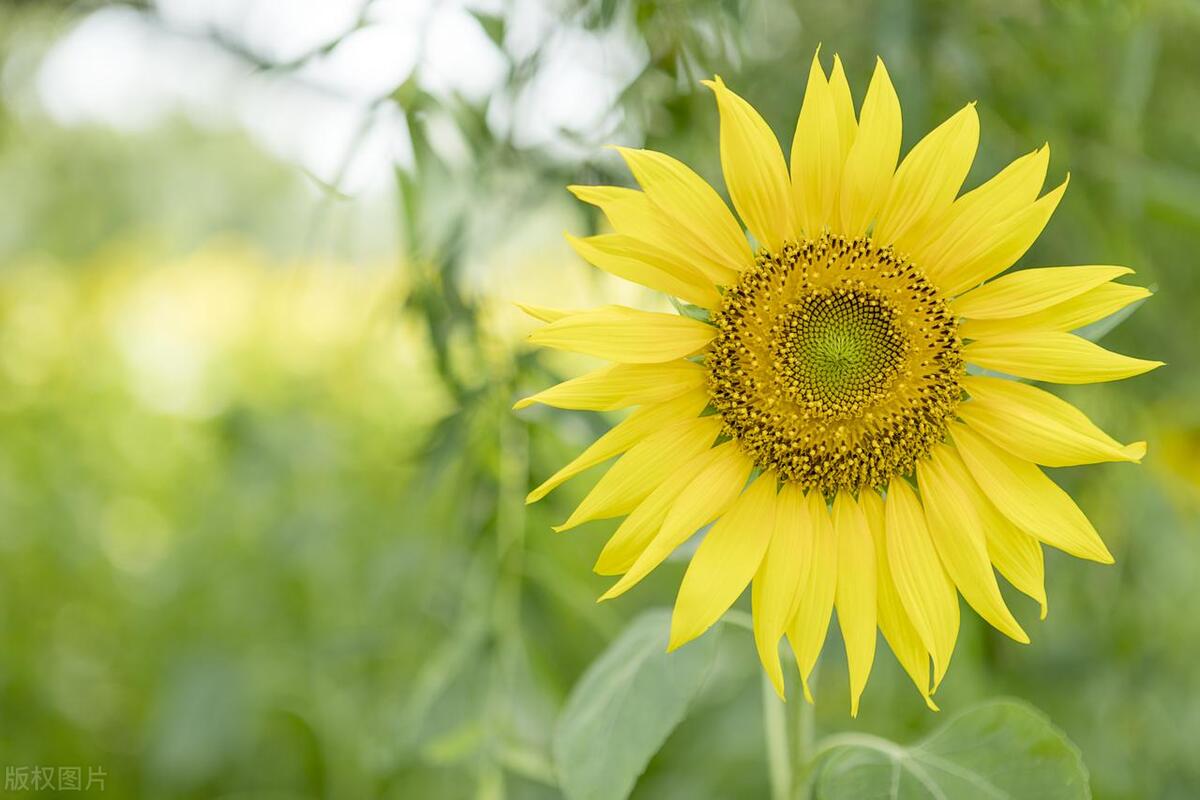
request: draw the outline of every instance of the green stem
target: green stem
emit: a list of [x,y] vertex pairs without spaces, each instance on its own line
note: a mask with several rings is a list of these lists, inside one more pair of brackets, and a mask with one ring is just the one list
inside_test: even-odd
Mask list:
[[789,758],[788,737],[783,704],[777,696],[773,684],[764,671],[762,677],[762,691],[764,730],[767,752],[771,800],[790,800],[792,783],[792,765]]
[[[792,755],[793,761],[793,791],[790,796],[791,800],[806,800],[809,795],[809,779],[819,751],[816,750],[816,729],[814,704],[808,702],[802,697],[797,697],[798,708],[796,716],[795,745]],[[818,677],[820,662],[818,658],[808,678],[810,688],[815,686]]]

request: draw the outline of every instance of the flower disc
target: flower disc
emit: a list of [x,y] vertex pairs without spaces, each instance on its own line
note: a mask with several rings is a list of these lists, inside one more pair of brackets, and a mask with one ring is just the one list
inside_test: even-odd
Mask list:
[[942,439],[962,395],[963,364],[956,320],[938,292],[913,263],[888,248],[877,248],[867,237],[852,239],[826,234],[817,239],[785,244],[779,254],[761,251],[755,263],[727,293],[713,320],[719,332],[706,363],[711,400],[725,423],[725,434],[736,440],[760,469],[776,469],[780,478],[831,495],[841,488],[852,490],[885,485],[893,476],[911,473],[915,463]]

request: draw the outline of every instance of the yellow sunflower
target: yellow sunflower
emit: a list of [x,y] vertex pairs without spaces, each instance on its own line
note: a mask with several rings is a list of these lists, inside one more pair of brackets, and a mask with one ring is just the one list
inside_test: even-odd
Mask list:
[[755,110],[717,78],[710,82],[720,116],[720,156],[727,190],[741,225],[716,191],[687,166],[660,152],[619,148],[641,188],[572,186],[575,196],[602,209],[616,233],[569,239],[581,256],[600,269],[682,300],[678,316],[614,306],[577,312],[525,307],[546,325],[529,337],[536,344],[598,356],[615,363],[517,402],[600,411],[636,406],[636,410],[528,496],[531,503],[590,466],[621,455],[558,530],[601,518],[626,516],[597,559],[596,572],[620,577],[602,599],[624,594],[699,530],[711,524],[687,566],[674,608],[669,646],[674,649],[703,633],[751,586],[754,634],[762,664],[782,697],[784,688],[778,641],[787,636],[805,689],[835,608],[848,655],[852,715],[873,665],[877,626],[929,706],[950,661],[959,626],[958,593],[985,620],[1020,643],[1029,639],[1003,601],[993,568],[1046,609],[1042,543],[1105,564],[1114,559],[1077,505],[1040,468],[1109,461],[1141,461],[1146,443],[1120,444],[1072,405],[1019,379],[1074,384],[1126,379],[1162,364],[1113,353],[1070,332],[1149,295],[1145,289],[1112,281],[1132,271],[1120,266],[1057,266],[1002,273],[1021,257],[1045,227],[1068,182],[1041,195],[1049,158],[1048,145],[1021,157],[976,189],[958,195],[976,153],[980,123],[970,103],[929,133],[899,162],[902,108],[880,60],[857,115],[842,65],[836,55],[829,76],[814,57],[787,164],[774,133]]

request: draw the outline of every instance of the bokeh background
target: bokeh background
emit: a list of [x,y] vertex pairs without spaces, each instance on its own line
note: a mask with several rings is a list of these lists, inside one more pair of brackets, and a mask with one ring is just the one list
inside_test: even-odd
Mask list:
[[[1008,596],[1034,643],[1020,647],[966,615],[954,665],[937,698],[947,712],[996,695],[1018,696],[1045,710],[1082,749],[1097,799],[1200,797],[1200,376],[1193,357],[1200,338],[1200,5],[1193,0],[905,0],[833,3],[778,0],[163,0],[157,3],[17,2],[0,2],[0,767],[100,767],[106,796],[161,798],[557,798],[547,753],[558,709],[584,668],[640,609],[671,603],[683,565],[673,561],[618,603],[595,604],[606,583],[589,569],[613,522],[551,533],[596,477],[589,472],[528,509],[523,495],[604,428],[599,418],[544,408],[511,414],[513,400],[579,369],[582,361],[531,352],[514,299],[569,308],[618,301],[651,308],[662,302],[589,269],[565,247],[561,232],[592,233],[602,221],[562,190],[566,183],[630,182],[606,142],[670,150],[720,185],[715,111],[697,80],[718,72],[790,140],[812,51],[840,52],[859,101],[877,54],[885,57],[905,109],[905,147],[967,100],[979,100],[983,134],[970,186],[1047,139],[1052,145],[1051,181],[1071,171],[1071,189],[1026,264],[1126,263],[1158,294],[1104,338],[1108,347],[1170,364],[1137,380],[1062,391],[1122,440],[1149,439],[1146,463],[1056,471],[1106,537],[1118,563],[1108,568],[1048,553],[1049,618],[1040,624],[1032,600]],[[652,762],[635,798],[763,797],[766,777],[757,668],[748,634],[731,629],[699,705]],[[848,719],[842,648],[833,628],[818,684],[817,725],[911,740],[938,723],[883,649],[856,722]]]

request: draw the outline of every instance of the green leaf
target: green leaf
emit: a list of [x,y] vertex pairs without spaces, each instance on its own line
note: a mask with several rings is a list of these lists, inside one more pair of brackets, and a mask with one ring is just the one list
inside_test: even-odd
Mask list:
[[692,304],[681,301],[674,297],[668,296],[668,298],[679,315],[707,323],[710,322],[710,315],[708,310]]
[[474,9],[469,12],[476,19],[485,33],[489,38],[499,49],[503,50],[506,23],[503,16],[488,14]]
[[[1092,342],[1097,342],[1132,315],[1145,301],[1144,297],[1143,299],[1138,300],[1106,317],[1076,330],[1072,332]],[[1152,291],[1156,287],[1150,287]]]
[[573,689],[560,716],[553,745],[553,756],[562,791],[569,800],[621,800],[627,797],[649,761],[684,717],[702,684],[717,651],[720,630],[713,631],[670,654],[666,653],[671,611],[657,608],[636,618],[589,667]]
[[819,800],[959,800],[1077,800],[1090,798],[1088,775],[1077,748],[1042,712],[1016,700],[998,700],[979,705],[953,718],[916,745],[905,747],[879,738],[851,734],[828,739],[814,780],[815,796]]

